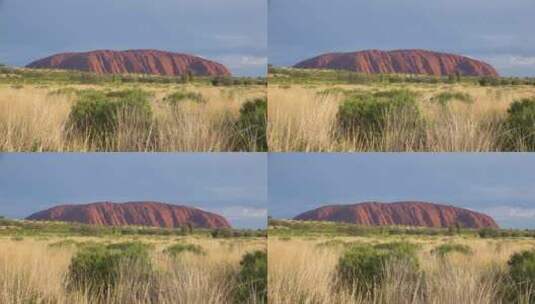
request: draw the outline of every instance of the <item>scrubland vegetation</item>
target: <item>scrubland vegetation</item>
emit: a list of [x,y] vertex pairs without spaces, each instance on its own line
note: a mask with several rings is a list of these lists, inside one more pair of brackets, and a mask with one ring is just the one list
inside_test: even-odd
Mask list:
[[479,78],[455,76],[443,78],[403,75],[365,75],[343,71],[280,69],[271,68],[269,79],[268,143],[270,151],[509,151],[535,151],[535,78]]
[[271,220],[269,232],[269,303],[527,303],[535,303],[535,240],[530,231],[493,230],[496,234],[480,233],[487,230],[473,230],[456,228],[446,229],[431,229],[408,227],[357,227],[351,231],[348,224],[278,221]]
[[265,80],[244,78],[192,78],[130,75],[118,76],[101,76],[79,72],[30,70],[2,68],[0,75],[0,151],[266,151],[265,135],[266,117],[266,93]]
[[73,303],[101,303],[105,304],[140,303],[267,303],[267,261],[265,231],[229,230],[230,234],[223,236],[207,230],[187,228],[171,230],[137,227],[111,228],[63,223],[49,223],[2,220],[0,226],[0,303],[22,303],[42,304]]

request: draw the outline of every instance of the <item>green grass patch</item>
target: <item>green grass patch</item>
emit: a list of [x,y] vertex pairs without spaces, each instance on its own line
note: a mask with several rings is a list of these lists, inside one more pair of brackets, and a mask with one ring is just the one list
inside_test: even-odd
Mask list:
[[197,255],[206,255],[206,253],[204,249],[200,246],[195,244],[186,244],[178,243],[167,247],[164,251],[164,253],[174,258],[175,258],[179,256],[184,253],[188,252]]

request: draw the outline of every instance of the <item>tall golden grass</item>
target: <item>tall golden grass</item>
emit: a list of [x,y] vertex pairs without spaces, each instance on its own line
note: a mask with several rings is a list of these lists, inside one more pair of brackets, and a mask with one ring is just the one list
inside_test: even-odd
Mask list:
[[[75,254],[76,246],[54,247],[48,246],[58,239],[43,240],[35,239],[25,239],[18,241],[0,238],[0,302],[4,304],[87,304],[92,303],[115,304],[177,303],[214,304],[233,303],[233,293],[237,287],[236,273],[239,272],[239,262],[246,252],[266,248],[265,240],[221,240],[185,237],[178,241],[201,245],[207,255],[197,255],[190,253],[183,253],[179,259],[173,259],[163,253],[163,249],[177,240],[157,238],[143,238],[143,242],[153,244],[152,258],[154,266],[151,280],[141,280],[135,264],[126,264],[121,267],[117,285],[106,296],[91,294],[70,290],[66,286],[66,278],[71,257]],[[118,240],[106,239],[77,238],[78,241],[114,242]],[[248,303],[255,304],[255,298],[252,294]]]
[[[415,304],[432,303],[440,304],[461,303],[508,303],[503,294],[504,277],[507,270],[507,261],[512,254],[519,251],[533,248],[533,240],[500,240],[466,239],[458,237],[407,237],[408,241],[422,245],[418,255],[422,272],[417,279],[407,279],[408,267],[398,263],[385,266],[385,281],[374,287],[373,292],[365,293],[359,292],[357,288],[339,288],[336,269],[338,261],[344,250],[343,246],[317,246],[325,240],[325,237],[312,240],[301,237],[288,240],[283,240],[270,236],[268,243],[269,301],[274,304],[297,303],[321,304],[334,303],[363,303]],[[431,254],[431,250],[442,243],[453,242],[471,246],[473,254],[467,255],[456,253],[450,254],[443,258]],[[347,242],[372,243],[389,241],[387,239],[353,238],[338,238]]]
[[[422,151],[432,152],[467,151],[474,152],[503,150],[501,140],[506,132],[501,123],[511,102],[521,98],[535,96],[535,88],[531,86],[489,88],[466,85],[435,85],[414,84],[410,85],[369,85],[305,86],[301,85],[285,86],[270,85],[268,91],[268,143],[270,151],[278,152],[291,151],[317,151],[321,152],[342,151]],[[384,136],[380,137],[373,135],[358,139],[340,135],[337,129],[337,119],[338,107],[344,98],[343,94],[335,92],[326,94],[317,93],[335,87],[349,90],[376,91],[403,88],[419,93],[418,104],[425,119],[416,130],[409,122],[413,118],[401,113],[387,113],[385,118],[386,124],[383,131]],[[453,100],[446,107],[430,100],[437,93],[455,91],[467,93],[474,99],[471,104]],[[516,145],[519,151],[525,149],[519,141]]]
[[[162,85],[145,85],[137,88],[149,91],[154,95],[151,102],[154,114],[152,125],[147,127],[145,122],[136,113],[125,111],[118,114],[118,127],[115,136],[107,139],[104,146],[91,143],[88,135],[74,134],[69,128],[68,120],[71,107],[76,99],[76,95],[68,92],[56,94],[63,86],[56,85],[47,87],[26,85],[21,88],[16,88],[4,85],[0,87],[0,151],[8,152],[29,151],[138,151],[187,152],[208,151],[231,151],[236,149],[236,142],[242,130],[237,129],[235,122],[238,117],[241,105],[249,99],[265,96],[265,88],[260,86],[222,88],[197,85],[168,86]],[[179,88],[202,94],[206,102],[184,101],[175,106],[163,101],[164,97]],[[124,85],[116,87],[71,85],[67,88],[80,89],[87,88],[119,90],[133,86]],[[255,139],[251,137],[250,144],[244,149],[255,151]]]

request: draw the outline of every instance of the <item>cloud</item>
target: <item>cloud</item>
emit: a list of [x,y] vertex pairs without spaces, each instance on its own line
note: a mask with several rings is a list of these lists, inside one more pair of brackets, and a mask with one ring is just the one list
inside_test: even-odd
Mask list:
[[267,66],[268,60],[266,56],[258,56],[247,54],[237,54],[235,55],[225,55],[217,57],[218,61],[223,63],[227,66],[232,69],[256,68]]
[[230,206],[220,210],[219,213],[227,218],[232,220],[237,219],[242,219],[246,218],[251,219],[263,219],[267,217],[267,208],[258,208],[246,206]]
[[513,186],[499,185],[490,185],[488,186],[473,186],[470,190],[474,197],[483,197],[492,198],[495,200],[522,201],[531,201],[535,199],[535,189],[528,185],[517,185]]
[[511,64],[514,66],[534,66],[535,68],[535,55],[534,57],[520,56],[512,56],[510,60]]
[[520,220],[535,220],[535,208],[522,207],[504,206],[493,206],[495,207],[486,208],[482,210],[485,214],[486,213],[494,218],[499,221]]

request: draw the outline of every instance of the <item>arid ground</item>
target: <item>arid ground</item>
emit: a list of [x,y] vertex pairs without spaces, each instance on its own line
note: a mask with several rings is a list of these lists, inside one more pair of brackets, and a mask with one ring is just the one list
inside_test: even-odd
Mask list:
[[[269,303],[445,303],[533,303],[533,291],[510,278],[515,275],[509,262],[513,254],[535,249],[535,242],[532,237],[493,237],[475,232],[459,232],[443,230],[426,231],[393,227],[367,234],[365,229],[354,227],[353,236],[341,226],[328,231],[304,232],[304,227],[311,228],[312,223],[301,227],[296,221],[293,225],[271,225],[269,233]],[[406,250],[415,256],[385,260],[381,259],[389,250]],[[349,272],[351,280],[348,285],[348,266],[361,266]]]
[[[533,150],[531,130],[519,130],[519,126],[510,123],[508,110],[513,102],[525,99],[532,99],[535,95],[535,85],[506,85],[484,86],[472,81],[449,83],[442,81],[435,83],[382,83],[374,80],[360,84],[345,84],[340,81],[327,81],[323,79],[295,79],[280,76],[270,79],[268,117],[268,142],[270,151],[319,151],[323,152],[342,151],[443,151],[468,151],[472,152],[489,151],[520,151]],[[403,106],[388,110],[350,107],[355,100],[367,102],[375,98],[384,98],[383,102],[391,102],[399,92],[410,92],[409,103],[417,108],[416,112]],[[342,106],[346,101],[350,101],[344,117],[357,122],[350,133],[341,126],[340,117]],[[387,100],[382,95],[390,95],[391,100]],[[371,124],[376,124],[373,130],[368,130]]]
[[60,223],[47,223],[49,232],[35,231],[31,227],[44,227],[40,224],[25,223],[17,228],[10,224],[0,225],[0,298],[1,303],[67,304],[74,303],[200,303],[265,303],[265,290],[255,290],[256,283],[252,282],[247,271],[247,254],[253,256],[265,254],[266,242],[264,237],[250,237],[212,236],[204,231],[182,236],[178,231],[168,230],[124,228],[100,230],[91,226],[66,226]]
[[[266,148],[258,145],[265,137],[258,139],[257,125],[245,123],[248,119],[240,111],[245,102],[261,99],[265,101],[266,90],[264,85],[237,85],[215,86],[205,79],[186,83],[174,83],[175,78],[156,80],[152,83],[146,82],[114,82],[111,78],[102,81],[97,78],[85,82],[59,79],[51,72],[22,72],[21,76],[11,75],[7,69],[0,82],[0,151],[12,152],[19,151],[175,151],[214,151],[259,151]],[[113,109],[99,105],[98,102],[116,102],[125,104]],[[128,94],[141,94],[139,104],[130,100]],[[77,114],[74,109],[78,103]]]

